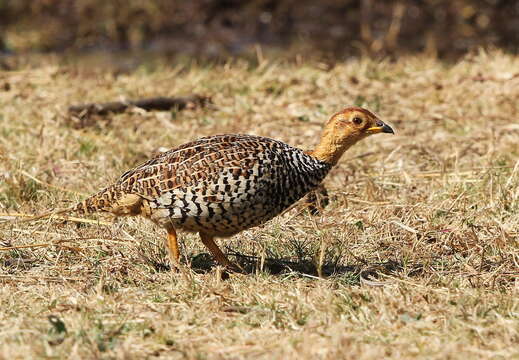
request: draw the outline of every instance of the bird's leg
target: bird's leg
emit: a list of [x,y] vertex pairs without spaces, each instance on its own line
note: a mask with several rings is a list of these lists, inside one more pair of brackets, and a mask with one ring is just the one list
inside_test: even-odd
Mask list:
[[167,245],[171,266],[172,272],[175,268],[180,270],[180,253],[178,245],[176,229],[172,226],[166,227],[168,235],[167,236]]
[[214,241],[214,236],[212,236],[202,232],[200,232],[200,236],[203,243],[208,248],[210,252],[218,262],[223,266],[233,271],[241,272],[243,271],[240,267],[235,264],[231,263],[226,256],[220,249]]

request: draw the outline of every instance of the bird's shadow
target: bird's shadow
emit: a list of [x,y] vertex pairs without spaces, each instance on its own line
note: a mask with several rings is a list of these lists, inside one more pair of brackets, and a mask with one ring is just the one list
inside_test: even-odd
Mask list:
[[[242,274],[252,274],[267,273],[275,276],[294,275],[303,277],[318,278],[338,277],[344,280],[351,285],[358,285],[363,280],[373,281],[379,278],[381,274],[395,274],[403,269],[403,264],[392,260],[380,263],[366,263],[351,265],[341,265],[336,262],[328,261],[324,261],[319,272],[317,263],[309,258],[295,260],[291,260],[280,258],[264,258],[257,256],[248,255],[237,252],[229,252],[228,255],[232,261],[240,266]],[[192,271],[202,274],[212,272],[218,265],[209,253],[201,253],[191,257],[188,262]],[[170,270],[169,264],[161,262],[154,264],[155,270],[161,272]]]

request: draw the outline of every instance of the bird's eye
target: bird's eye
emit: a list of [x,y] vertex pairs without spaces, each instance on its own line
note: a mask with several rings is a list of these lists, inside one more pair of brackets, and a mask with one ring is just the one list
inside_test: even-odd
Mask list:
[[359,117],[354,117],[352,121],[354,121],[352,122],[358,125],[362,124],[363,120]]

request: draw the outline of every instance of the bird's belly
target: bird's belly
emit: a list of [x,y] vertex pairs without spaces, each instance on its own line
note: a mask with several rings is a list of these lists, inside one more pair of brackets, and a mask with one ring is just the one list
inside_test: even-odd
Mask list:
[[176,227],[187,231],[196,232],[203,232],[217,236],[231,236],[241,231],[261,224],[271,219],[283,211],[281,207],[276,204],[249,204],[245,207],[230,206],[222,211],[215,212],[210,215],[208,213],[196,214],[188,214],[182,217],[174,216],[169,216],[169,221]]
[[231,182],[230,190],[222,191],[222,185],[218,183],[210,184],[204,188],[203,186],[184,189],[176,189],[168,193],[162,194],[158,202],[153,205],[156,215],[152,215],[152,220],[164,226],[170,224],[178,228],[195,232],[203,232],[218,236],[230,236],[244,230],[261,224],[275,217],[315,187],[320,181],[306,181],[286,173],[281,173],[252,183],[244,181]]
[[174,202],[178,205],[165,208],[153,209],[150,219],[162,226],[172,225],[176,228],[191,232],[204,232],[211,235],[227,237],[249,228],[262,224],[278,215],[290,205],[303,195],[298,196],[297,199],[284,197],[275,195],[277,196],[262,196],[261,199],[255,198],[236,198],[235,201],[219,202],[211,202],[197,203],[190,201],[180,201],[181,205],[177,202]]

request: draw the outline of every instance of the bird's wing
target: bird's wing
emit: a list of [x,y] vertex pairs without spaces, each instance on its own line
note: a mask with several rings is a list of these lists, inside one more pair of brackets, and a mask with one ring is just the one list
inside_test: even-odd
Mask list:
[[125,192],[136,194],[156,202],[158,207],[171,205],[171,192],[191,192],[197,196],[206,197],[209,202],[223,202],[232,201],[233,194],[246,192],[252,195],[266,186],[276,169],[282,165],[274,160],[277,148],[287,145],[271,139],[261,137],[245,135],[218,135],[194,141],[159,155],[122,175],[118,183]]

